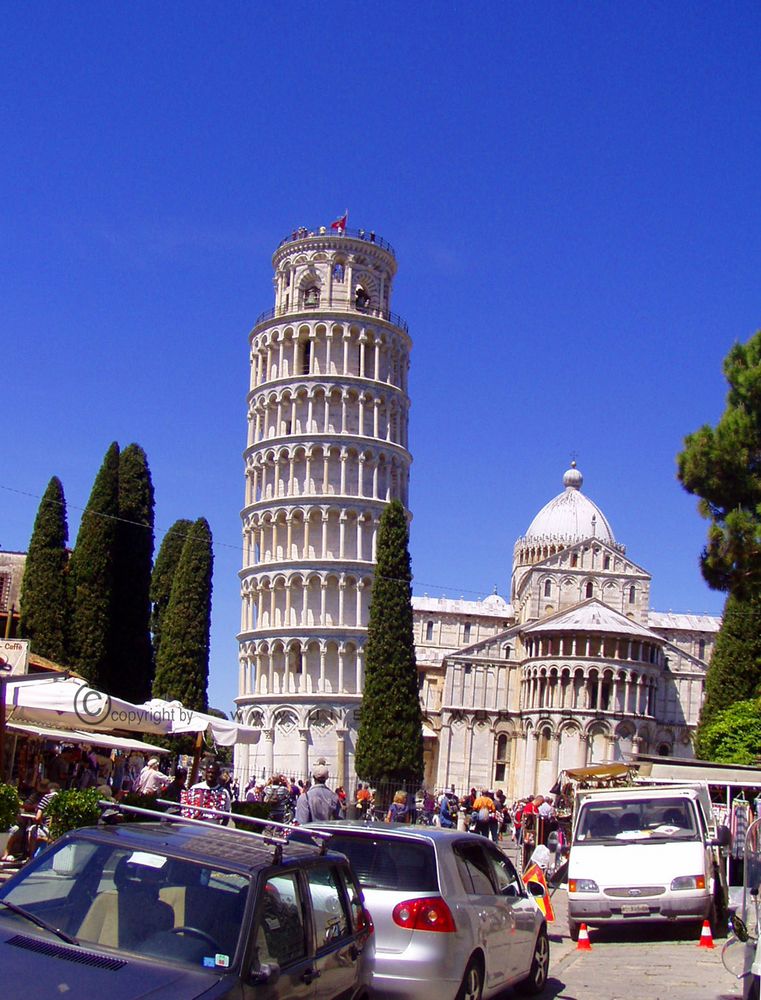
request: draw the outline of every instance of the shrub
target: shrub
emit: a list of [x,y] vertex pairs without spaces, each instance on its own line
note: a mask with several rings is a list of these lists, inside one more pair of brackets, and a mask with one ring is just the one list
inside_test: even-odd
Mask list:
[[232,813],[243,816],[265,819],[269,817],[271,809],[271,804],[262,802],[236,801],[232,803]]
[[7,832],[16,820],[20,811],[22,805],[15,787],[11,785],[4,784],[0,784],[0,832]]
[[46,810],[46,814],[50,821],[50,835],[52,841],[67,832],[85,826],[95,825],[100,817],[100,809],[98,805],[100,798],[98,791],[94,787],[89,789],[60,791],[52,798]]

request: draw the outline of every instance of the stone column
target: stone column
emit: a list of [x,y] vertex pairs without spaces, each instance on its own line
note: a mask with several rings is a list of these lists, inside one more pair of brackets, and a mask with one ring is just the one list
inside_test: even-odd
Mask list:
[[526,745],[524,764],[524,777],[523,782],[524,790],[523,795],[536,794],[535,784],[536,778],[537,744],[537,740],[538,734],[532,730],[525,735]]
[[561,732],[551,734],[551,757],[552,773],[554,777],[558,776],[560,771],[559,766],[561,742]]
[[309,735],[309,728],[299,728],[299,736],[300,740],[299,753],[300,760],[301,778],[305,780],[309,778],[309,768],[308,751],[309,745],[308,741]]
[[336,772],[336,787],[339,786],[346,788],[346,753],[345,740],[347,733],[347,728],[336,728],[336,747],[337,763]]
[[263,730],[263,736],[265,743],[265,764],[267,771],[267,777],[271,777],[274,772],[274,746],[275,732],[273,728]]

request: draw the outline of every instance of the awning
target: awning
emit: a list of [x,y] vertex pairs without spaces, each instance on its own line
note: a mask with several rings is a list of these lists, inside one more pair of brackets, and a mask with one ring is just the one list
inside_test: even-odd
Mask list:
[[584,768],[572,769],[565,769],[565,775],[572,780],[605,780],[624,777],[636,768],[632,767],[634,766],[621,763],[612,763],[608,764],[592,765]]
[[653,755],[641,755],[632,755],[633,763],[639,766],[639,776],[653,782],[698,781],[716,785],[751,787],[761,787],[761,769],[748,766],[732,764],[723,764],[694,759],[660,757]]
[[135,739],[103,734],[59,729],[12,722],[7,725],[7,730],[14,733],[52,740],[63,743],[85,744],[113,749],[130,750],[135,750],[156,755],[166,754],[171,751]]
[[434,730],[427,725],[423,723],[422,730],[422,734],[424,739],[438,739],[438,734]]

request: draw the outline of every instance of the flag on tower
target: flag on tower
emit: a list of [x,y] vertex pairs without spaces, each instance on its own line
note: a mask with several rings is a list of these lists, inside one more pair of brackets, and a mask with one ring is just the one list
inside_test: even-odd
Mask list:
[[337,219],[331,223],[331,229],[334,229],[341,233],[344,232],[347,226],[348,218],[349,213],[347,209],[342,217]]

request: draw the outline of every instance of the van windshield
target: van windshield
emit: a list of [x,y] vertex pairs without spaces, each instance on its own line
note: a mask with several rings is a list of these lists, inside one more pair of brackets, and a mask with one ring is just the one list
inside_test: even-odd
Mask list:
[[655,842],[695,840],[699,839],[699,828],[693,802],[685,797],[628,799],[619,801],[589,802],[582,805],[573,843],[586,844],[600,842],[611,844],[623,844],[634,842],[650,843]]

